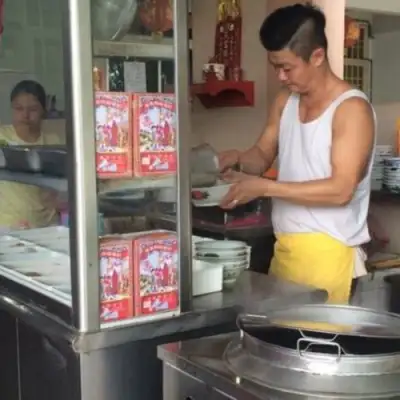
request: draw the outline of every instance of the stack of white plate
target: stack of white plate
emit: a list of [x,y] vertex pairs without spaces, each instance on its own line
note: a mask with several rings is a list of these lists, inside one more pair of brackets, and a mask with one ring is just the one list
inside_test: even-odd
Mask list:
[[207,263],[223,265],[223,284],[224,288],[232,288],[240,274],[249,267],[250,261],[250,249],[245,242],[228,240],[222,241],[211,240],[195,243],[195,259],[207,262]]
[[393,146],[389,145],[377,145],[376,148],[375,156],[372,170],[371,181],[371,190],[381,190],[383,185],[384,173],[384,165],[385,159],[393,157]]
[[385,159],[384,172],[384,187],[391,192],[400,194],[400,157],[393,157]]

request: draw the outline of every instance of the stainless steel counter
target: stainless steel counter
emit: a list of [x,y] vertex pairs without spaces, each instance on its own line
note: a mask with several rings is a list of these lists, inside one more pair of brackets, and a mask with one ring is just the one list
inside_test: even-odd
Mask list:
[[167,344],[159,347],[157,356],[164,362],[164,400],[187,399],[206,399],[221,400],[236,399],[240,400],[269,399],[272,392],[260,386],[248,381],[241,381],[227,369],[223,359],[225,349],[229,342],[238,337],[238,333],[229,334],[216,336],[178,343]]
[[[187,399],[211,399],[216,400],[233,399],[244,400],[263,399],[298,400],[304,397],[287,393],[283,394],[243,379],[241,380],[229,371],[223,360],[223,354],[229,342],[238,338],[238,333],[227,334],[215,336],[182,342],[166,344],[158,348],[158,356],[163,362],[164,384],[164,400]],[[357,306],[385,310],[385,290],[381,279],[373,280],[369,276],[362,279],[356,290],[352,304]]]
[[194,298],[191,311],[170,319],[163,320],[94,333],[81,334],[44,309],[19,296],[16,292],[0,290],[0,307],[19,319],[48,335],[70,339],[75,352],[82,353],[120,345],[125,343],[159,338],[165,336],[234,322],[239,311],[256,312],[287,303],[300,302],[307,303],[311,302],[326,301],[326,291],[307,288],[281,281],[269,276],[246,271],[240,278],[234,291],[217,293]]

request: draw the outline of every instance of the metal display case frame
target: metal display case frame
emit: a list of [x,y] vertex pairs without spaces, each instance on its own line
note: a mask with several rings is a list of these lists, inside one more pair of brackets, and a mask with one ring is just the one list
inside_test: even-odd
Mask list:
[[191,218],[189,160],[190,138],[189,66],[188,15],[188,0],[173,0],[174,38],[164,40],[168,43],[153,43],[144,41],[128,42],[96,42],[92,40],[91,29],[91,0],[69,0],[64,15],[68,17],[64,28],[65,32],[64,59],[66,75],[65,80],[66,93],[71,94],[67,101],[67,129],[68,147],[73,150],[70,162],[69,201],[71,205],[71,260],[73,311],[73,324],[79,332],[96,332],[101,329],[99,313],[100,307],[98,235],[97,231],[98,211],[95,159],[95,136],[88,132],[95,132],[94,117],[94,92],[92,75],[93,65],[93,57],[106,54],[128,56],[144,56],[157,59],[173,57],[175,63],[175,80],[178,170],[177,175],[177,230],[179,246],[180,290],[181,311],[188,311],[191,303],[191,234]]

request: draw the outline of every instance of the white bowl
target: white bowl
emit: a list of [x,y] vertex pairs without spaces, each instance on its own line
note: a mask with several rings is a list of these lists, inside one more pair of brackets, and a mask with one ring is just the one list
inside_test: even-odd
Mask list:
[[206,257],[198,255],[196,255],[196,259],[204,261],[210,263],[215,264],[219,264],[224,265],[232,263],[236,264],[240,264],[244,263],[248,264],[248,255],[246,255],[234,258],[230,258],[226,257],[227,258],[219,257],[211,257],[213,256]]
[[207,188],[192,188],[192,203],[197,207],[208,207],[219,206],[222,200],[228,192],[232,184],[222,184],[214,186]]
[[241,241],[225,240],[208,240],[210,241],[205,241],[196,243],[195,246],[196,250],[200,250],[202,251],[206,250],[221,251],[230,251],[234,250],[235,251],[244,249],[248,248],[246,243]]
[[242,249],[244,250],[228,250],[224,251],[220,250],[217,251],[213,250],[205,250],[207,249],[202,250],[196,249],[195,253],[196,257],[201,258],[213,259],[218,260],[225,260],[230,261],[228,260],[246,259],[248,253],[246,248]]
[[226,289],[232,289],[234,286],[237,280],[242,273],[242,272],[246,270],[246,267],[242,266],[243,267],[232,268],[234,269],[228,269],[224,268],[223,273],[223,288]]
[[224,281],[228,280],[237,279],[239,276],[246,268],[245,266],[241,266],[243,267],[239,267],[231,269],[225,269],[224,267],[223,274],[223,279]]

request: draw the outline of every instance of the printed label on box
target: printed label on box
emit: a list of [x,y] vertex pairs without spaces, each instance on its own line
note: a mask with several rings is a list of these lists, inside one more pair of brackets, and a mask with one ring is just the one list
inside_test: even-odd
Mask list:
[[116,244],[115,246],[104,247],[100,248],[100,277],[101,299],[101,321],[120,320],[133,317],[133,292],[132,271],[130,253],[130,249],[128,245],[120,245]]
[[176,123],[175,98],[173,95],[157,94],[141,94],[136,96],[134,114],[136,139],[138,143],[136,155],[136,174],[143,175],[153,175],[176,172],[177,165],[176,146]]
[[96,152],[97,172],[100,177],[124,177],[133,175],[132,150],[131,101],[131,95],[122,93],[114,93],[96,92]]

